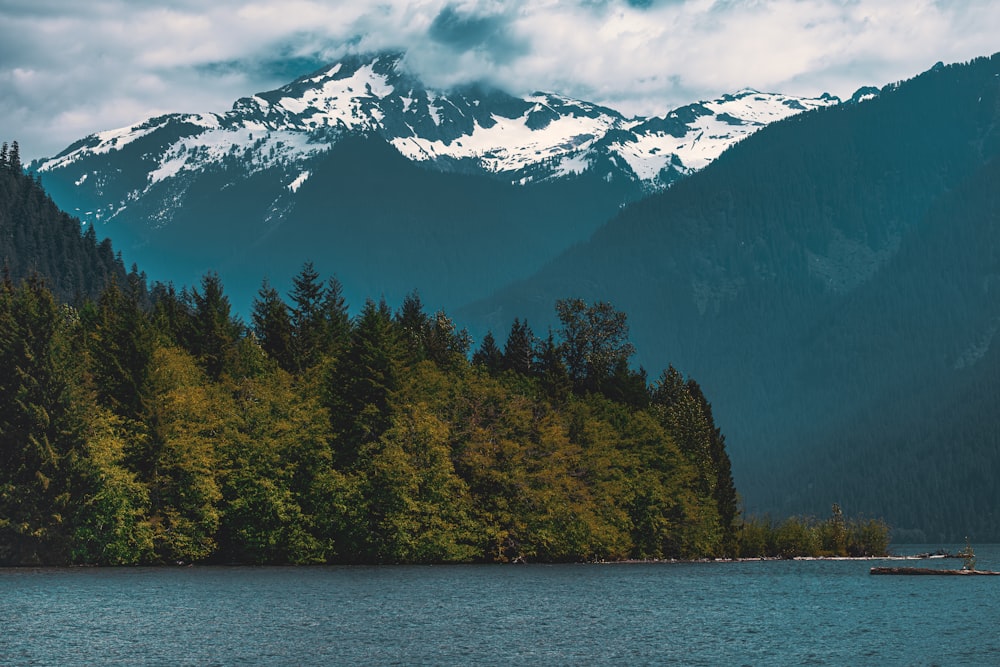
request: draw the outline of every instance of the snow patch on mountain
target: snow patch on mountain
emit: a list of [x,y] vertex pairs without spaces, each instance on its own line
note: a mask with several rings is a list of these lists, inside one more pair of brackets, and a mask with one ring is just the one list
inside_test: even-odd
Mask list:
[[405,72],[402,54],[381,54],[369,57],[354,56],[278,89],[239,99],[227,113],[179,114],[158,117],[129,127],[97,133],[73,145],[57,157],[36,164],[37,171],[80,170],[72,176],[78,187],[92,187],[117,179],[106,156],[132,151],[129,166],[146,174],[145,183],[104,208],[119,211],[163,182],[210,169],[236,170],[247,175],[275,169],[282,186],[294,194],[312,171],[311,162],[327,151],[349,132],[383,138],[408,159],[439,169],[484,172],[516,184],[575,176],[601,165],[602,177],[631,179],[651,190],[661,189],[680,176],[703,168],[730,146],[768,124],[807,110],[840,102],[831,96],[809,99],[746,90],[714,100],[687,105],[657,117],[626,118],[613,109],[555,94],[540,92],[521,98],[479,85],[444,91],[433,91]]

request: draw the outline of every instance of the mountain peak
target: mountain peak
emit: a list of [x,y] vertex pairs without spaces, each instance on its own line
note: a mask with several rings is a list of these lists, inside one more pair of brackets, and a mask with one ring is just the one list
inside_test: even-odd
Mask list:
[[[771,122],[802,111],[839,102],[836,98],[807,99],[760,92],[749,88],[712,100],[686,105],[659,116],[627,118],[615,109],[552,92],[538,91],[522,98],[477,82],[444,90],[431,89],[405,69],[405,53],[391,51],[347,56],[279,88],[239,99],[227,113],[163,115],[129,127],[98,133],[76,143],[56,157],[35,164],[38,171],[72,170],[78,187],[92,188],[117,177],[103,173],[107,162],[91,162],[91,156],[128,153],[133,178],[118,200],[103,209],[121,212],[159,182],[189,177],[234,160],[246,175],[268,172],[299,187],[313,170],[309,165],[349,134],[379,137],[408,159],[438,170],[484,173],[514,184],[569,177],[598,168],[603,179],[639,183],[645,190],[657,190],[708,164],[729,146]],[[106,199],[106,193],[94,193],[96,199]]]

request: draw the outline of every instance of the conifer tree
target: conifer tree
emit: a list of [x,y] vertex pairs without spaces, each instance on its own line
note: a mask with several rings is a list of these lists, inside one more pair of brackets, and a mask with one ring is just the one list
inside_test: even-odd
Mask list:
[[96,390],[100,402],[120,416],[133,421],[141,419],[144,411],[144,402],[147,392],[147,381],[154,344],[154,333],[138,301],[139,295],[134,287],[124,294],[113,280],[100,296],[94,316],[90,318],[88,339]]
[[213,379],[218,379],[227,367],[240,332],[241,327],[231,314],[229,298],[224,294],[221,280],[216,273],[208,273],[201,280],[202,291],[192,290],[191,297],[194,306],[191,320],[192,332],[190,343],[190,350]]
[[252,306],[251,320],[254,333],[262,349],[283,368],[289,371],[296,370],[293,352],[293,338],[291,321],[288,307],[274,288],[265,279]]
[[290,294],[291,306],[292,346],[295,371],[302,371],[316,364],[323,349],[324,329],[323,306],[324,286],[312,262],[306,262],[299,273],[293,279],[293,287]]
[[349,469],[356,461],[359,450],[366,443],[374,442],[388,429],[392,419],[391,398],[397,388],[402,351],[391,313],[384,301],[377,304],[369,299],[365,305],[353,329],[350,341],[342,357],[337,360],[328,382],[327,400],[334,440],[335,462],[340,469]]
[[414,290],[405,296],[395,318],[400,335],[400,340],[406,350],[410,363],[415,363],[426,359],[427,355],[426,345],[430,326],[430,319],[424,310],[424,307],[418,292]]
[[559,346],[555,341],[553,333],[550,329],[547,338],[541,342],[536,354],[536,372],[547,395],[552,402],[560,403],[565,400],[572,390],[572,383]]
[[497,345],[494,337],[491,331],[487,331],[479,348],[474,354],[472,359],[472,363],[483,368],[491,375],[495,375],[501,371],[503,366],[503,354]]
[[532,370],[532,366],[534,350],[534,336],[527,322],[516,318],[513,322],[504,347],[503,362],[504,369],[523,375],[529,375]]
[[16,288],[7,280],[0,288],[0,380],[0,564],[25,564],[66,563],[70,556],[73,523],[83,483],[81,465],[85,444],[78,408],[72,402],[69,384],[71,359],[62,354],[64,318],[52,295],[40,280],[33,279]]

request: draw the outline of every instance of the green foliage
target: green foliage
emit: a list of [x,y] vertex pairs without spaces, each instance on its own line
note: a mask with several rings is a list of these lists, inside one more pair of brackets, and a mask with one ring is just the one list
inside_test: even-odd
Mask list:
[[123,286],[126,282],[126,268],[114,251],[109,240],[98,241],[92,224],[82,230],[80,221],[59,210],[36,178],[23,172],[18,143],[9,144],[3,143],[4,150],[0,152],[0,267],[12,281],[18,282],[36,275],[42,277],[59,301],[78,305],[85,299],[95,299],[111,280],[116,280]]
[[[624,316],[607,307],[574,303],[585,361],[581,384],[574,387],[569,370],[574,349],[553,337],[537,342],[525,323],[516,322],[502,354],[494,343],[470,363],[468,337],[443,313],[426,316],[415,293],[395,316],[385,303],[367,302],[355,320],[338,323],[343,305],[308,266],[296,283],[291,310],[266,284],[255,307],[253,335],[232,318],[219,278],[210,273],[191,294],[156,286],[152,309],[142,308],[138,283],[121,290],[115,282],[79,312],[61,307],[39,281],[0,288],[0,361],[13,371],[0,378],[0,561],[7,563],[86,563],[107,564],[217,562],[264,563],[402,563],[614,560],[628,558],[687,558],[734,555],[734,516],[725,513],[735,498],[724,445],[699,388],[670,369],[656,386],[624,400],[621,389],[646,376],[598,361],[629,353],[622,340]],[[789,525],[775,542],[786,552],[800,553],[803,539],[820,533]],[[861,530],[854,538],[849,524],[844,548],[870,548],[879,535]]]
[[886,555],[888,551],[890,530],[883,521],[867,519],[845,519],[839,505],[834,504],[829,518],[821,523],[812,518],[791,517],[775,525],[768,519],[746,518],[736,532],[739,556],[746,558],[769,557],[791,558],[798,557],[861,557]]

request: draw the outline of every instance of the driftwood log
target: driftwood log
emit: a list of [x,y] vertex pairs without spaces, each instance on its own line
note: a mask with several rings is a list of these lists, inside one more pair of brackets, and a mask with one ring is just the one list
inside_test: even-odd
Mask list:
[[872,567],[870,571],[871,575],[957,575],[961,576],[984,575],[1000,575],[1000,572],[996,571],[953,569],[919,568],[909,567]]

